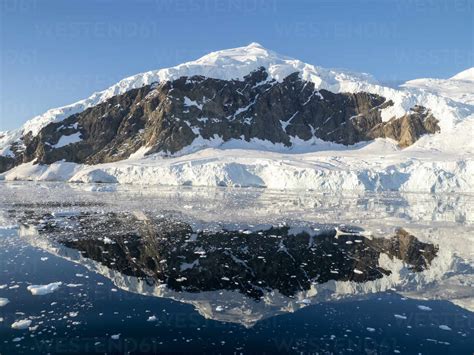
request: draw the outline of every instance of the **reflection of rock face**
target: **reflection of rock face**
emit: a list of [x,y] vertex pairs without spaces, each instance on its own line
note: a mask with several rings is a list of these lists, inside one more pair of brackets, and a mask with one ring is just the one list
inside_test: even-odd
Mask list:
[[189,224],[170,219],[151,219],[130,214],[104,214],[82,214],[66,216],[59,219],[52,216],[42,216],[42,222],[38,227],[40,234],[47,234],[67,247],[80,251],[84,257],[94,260],[125,275],[143,278],[150,284],[164,284],[176,291],[197,292],[221,290],[236,290],[254,299],[259,299],[268,291],[278,290],[284,296],[291,297],[300,291],[308,290],[313,283],[325,283],[331,280],[363,282],[375,280],[391,273],[379,265],[379,257],[383,254],[402,260],[414,271],[421,271],[427,268],[437,253],[437,248],[430,244],[422,243],[404,230],[399,230],[391,239],[369,239],[358,233],[340,233],[333,229],[317,232],[308,229],[293,230],[285,226],[256,231],[193,231]]

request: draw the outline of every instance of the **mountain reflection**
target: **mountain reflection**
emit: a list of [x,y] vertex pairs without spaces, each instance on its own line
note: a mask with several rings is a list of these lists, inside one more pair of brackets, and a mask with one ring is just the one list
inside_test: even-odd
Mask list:
[[31,211],[20,218],[22,223],[36,226],[38,233],[66,247],[79,251],[82,255],[124,275],[136,277],[151,285],[166,285],[169,289],[179,292],[195,293],[220,290],[237,291],[254,300],[262,299],[267,292],[276,291],[287,297],[293,297],[296,293],[310,289],[312,284],[322,284],[332,280],[362,283],[378,279],[391,274],[390,268],[380,264],[381,256],[403,261],[413,273],[428,269],[439,249],[432,244],[424,243],[403,229],[399,229],[385,238],[372,238],[360,230],[348,228],[340,229],[327,226],[323,228],[297,228],[286,225],[259,227],[235,230],[223,228],[219,230],[194,230],[190,223],[174,218],[154,217],[141,213],[84,213],[44,214],[40,216]]

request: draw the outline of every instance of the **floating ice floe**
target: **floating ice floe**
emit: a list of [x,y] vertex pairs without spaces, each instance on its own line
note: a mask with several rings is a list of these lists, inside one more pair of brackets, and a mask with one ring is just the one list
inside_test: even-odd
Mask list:
[[402,315],[396,314],[394,314],[394,317],[400,319],[406,320],[407,318],[407,317]]
[[62,284],[62,282],[55,282],[50,284],[42,285],[31,285],[26,288],[33,294],[31,295],[44,295],[49,294],[57,290]]
[[10,302],[7,298],[0,298],[0,307],[2,307],[6,305]]
[[450,331],[452,330],[449,326],[445,325],[439,325],[439,328],[446,331]]
[[429,311],[433,310],[429,307],[421,305],[416,306],[418,307],[418,309],[425,311]]
[[24,320],[19,320],[15,322],[11,325],[11,328],[14,329],[20,330],[29,328],[30,324],[31,326],[32,321],[28,319],[22,319]]

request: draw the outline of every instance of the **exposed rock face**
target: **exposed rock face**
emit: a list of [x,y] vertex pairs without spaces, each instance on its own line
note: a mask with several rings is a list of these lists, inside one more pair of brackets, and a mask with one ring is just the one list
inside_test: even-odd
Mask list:
[[0,156],[0,172],[3,172],[8,170],[14,167],[15,165],[15,159],[13,158],[8,157]]
[[197,292],[221,290],[237,290],[251,298],[260,299],[266,291],[278,290],[283,295],[291,297],[299,291],[308,290],[313,283],[325,283],[331,280],[340,281],[352,281],[360,283],[378,279],[391,274],[391,270],[379,265],[381,254],[404,261],[414,273],[428,268],[438,252],[437,246],[421,242],[401,228],[392,238],[367,238],[355,231],[338,236],[335,229],[322,230],[316,234],[305,231],[291,232],[290,226],[274,227],[263,230],[241,231],[194,231],[190,225],[180,220],[164,218],[157,219],[143,214],[137,215],[125,213],[97,213],[66,216],[62,220],[50,215],[37,214],[33,212],[19,218],[22,223],[37,224],[39,233],[67,247],[80,251],[82,256],[96,261],[125,275],[143,278],[150,284],[165,284],[175,291]]
[[419,106],[415,106],[411,113],[399,118],[393,119],[387,122],[380,123],[370,130],[367,136],[373,138],[391,138],[399,142],[400,147],[406,147],[414,143],[423,135],[427,133],[434,133],[439,131],[438,121],[426,108]]
[[[28,135],[22,138],[26,148],[17,154],[16,163],[32,161],[49,164],[63,159],[72,162],[94,164],[125,159],[142,147],[147,147],[148,154],[155,153],[173,154],[190,145],[198,137],[205,139],[217,138],[226,141],[233,139],[243,139],[248,141],[254,138],[290,146],[294,137],[306,141],[315,138],[348,145],[380,137],[394,138],[403,147],[410,145],[422,135],[438,131],[437,119],[424,107],[415,107],[412,112],[400,118],[382,122],[381,109],[394,104],[381,96],[365,93],[334,93],[324,90],[315,90],[314,83],[302,81],[297,72],[288,76],[281,82],[269,80],[267,72],[262,67],[241,80],[222,80],[196,76],[145,86],[111,98],[105,102],[43,128],[37,136]],[[9,169],[12,161],[0,161],[0,172]],[[61,144],[61,139],[70,136],[80,138],[69,144]]]

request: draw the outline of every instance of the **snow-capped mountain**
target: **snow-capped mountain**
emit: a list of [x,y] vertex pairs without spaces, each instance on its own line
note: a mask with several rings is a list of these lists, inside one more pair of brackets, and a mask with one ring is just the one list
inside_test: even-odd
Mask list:
[[[78,181],[139,182],[144,183],[224,185],[254,185],[280,188],[267,175],[259,164],[249,167],[244,159],[266,156],[268,151],[302,153],[326,150],[327,154],[344,156],[339,162],[354,154],[396,154],[397,159],[389,162],[398,164],[410,158],[410,164],[401,164],[400,176],[384,178],[372,168],[387,169],[378,156],[372,162],[364,158],[363,166],[345,162],[334,171],[326,162],[313,159],[292,165],[305,170],[297,175],[311,180],[302,184],[307,188],[328,189],[327,183],[313,183],[317,176],[327,182],[326,171],[345,182],[357,170],[356,176],[347,189],[405,189],[407,167],[413,168],[413,151],[422,151],[425,158],[433,159],[429,151],[456,152],[460,157],[471,154],[474,149],[470,133],[473,127],[474,109],[470,97],[474,91],[472,87],[472,70],[465,71],[446,81],[463,83],[456,91],[440,90],[431,81],[419,86],[408,82],[399,90],[381,86],[369,75],[320,68],[273,52],[256,43],[247,46],[210,53],[197,60],[169,68],[139,74],[125,79],[107,89],[71,105],[51,110],[29,121],[18,131],[0,133],[0,172],[16,167],[2,176],[7,179],[45,179]],[[451,169],[458,169],[458,163],[444,171],[451,181],[436,183],[432,165],[428,167],[434,184],[443,185],[442,189],[471,189],[470,175],[471,161],[462,161],[460,174]],[[191,164],[191,168],[182,169],[180,159],[194,160],[193,154],[202,158],[204,148],[219,148],[208,152],[214,157],[205,164]],[[281,156],[272,156],[267,166],[281,165]],[[296,175],[281,166],[273,168],[280,174]],[[253,150],[251,154],[233,149],[230,153],[227,148],[241,148]],[[300,181],[283,186],[302,186]],[[81,164],[96,165],[93,169]]]

